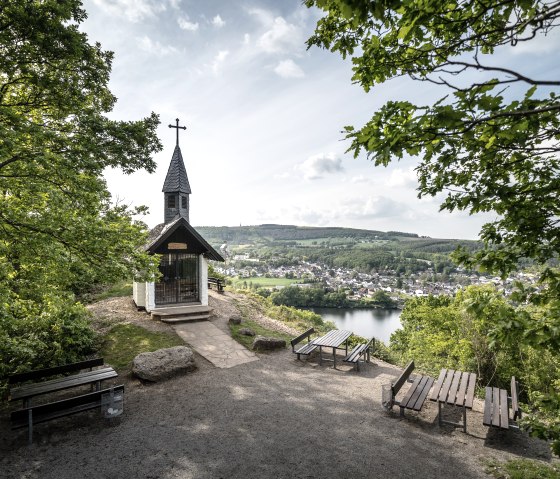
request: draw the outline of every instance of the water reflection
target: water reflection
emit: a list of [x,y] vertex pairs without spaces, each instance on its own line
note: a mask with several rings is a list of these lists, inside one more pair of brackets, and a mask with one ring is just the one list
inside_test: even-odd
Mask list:
[[400,319],[401,310],[373,309],[352,309],[320,308],[311,308],[315,313],[320,314],[325,321],[331,321],[335,323],[338,328],[352,331],[354,333],[367,338],[375,337],[383,341],[388,344],[391,334],[397,329],[401,328]]

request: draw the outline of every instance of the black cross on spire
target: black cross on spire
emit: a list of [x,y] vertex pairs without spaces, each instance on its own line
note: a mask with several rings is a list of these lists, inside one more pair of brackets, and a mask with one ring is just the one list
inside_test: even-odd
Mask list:
[[176,144],[178,147],[179,143],[179,129],[181,129],[186,130],[186,126],[179,126],[179,120],[177,117],[176,122],[176,126],[170,124],[170,125],[167,126],[170,128],[176,128]]

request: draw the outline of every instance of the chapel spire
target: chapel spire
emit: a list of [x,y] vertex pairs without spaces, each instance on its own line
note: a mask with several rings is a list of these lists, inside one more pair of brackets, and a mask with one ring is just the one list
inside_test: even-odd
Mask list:
[[176,126],[169,125],[170,128],[176,128],[177,133],[176,144],[162,190],[164,193],[164,222],[169,223],[179,216],[183,217],[189,222],[189,197],[191,190],[179,145],[179,129],[187,129],[183,126],[179,126],[179,119],[176,119]]

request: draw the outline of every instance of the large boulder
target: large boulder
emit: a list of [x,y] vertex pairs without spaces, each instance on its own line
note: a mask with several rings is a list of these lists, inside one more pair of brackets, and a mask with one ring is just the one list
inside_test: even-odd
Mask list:
[[196,368],[193,351],[189,348],[185,346],[176,346],[171,348],[161,349],[153,352],[141,353],[134,358],[132,371],[134,375],[144,380],[155,382],[169,378],[175,375],[185,373],[191,371]]
[[268,350],[284,348],[286,347],[286,341],[283,339],[271,337],[266,337],[259,335],[257,335],[254,340],[252,346],[253,349],[264,349]]

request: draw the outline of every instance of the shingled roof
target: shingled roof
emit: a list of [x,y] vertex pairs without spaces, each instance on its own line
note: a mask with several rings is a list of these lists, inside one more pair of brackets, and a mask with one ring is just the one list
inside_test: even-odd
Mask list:
[[178,192],[187,194],[191,194],[191,190],[179,145],[176,145],[165,180],[162,191],[166,193],[173,193]]

